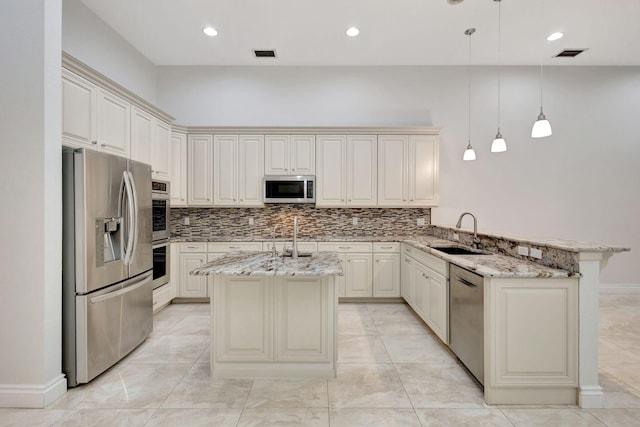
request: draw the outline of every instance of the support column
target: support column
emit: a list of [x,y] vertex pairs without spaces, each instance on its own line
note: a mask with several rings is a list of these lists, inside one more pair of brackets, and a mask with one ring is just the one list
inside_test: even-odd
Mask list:
[[603,257],[601,253],[580,253],[579,269],[582,276],[579,285],[579,388],[578,403],[581,408],[602,408],[604,404],[603,392],[598,380],[599,318],[599,294],[601,261]]
[[3,198],[0,221],[3,227],[0,243],[0,353],[0,407],[44,407],[66,393],[66,380],[61,371],[61,236],[62,232],[61,207],[61,0],[11,0],[0,2],[0,55],[2,62],[0,69],[0,142],[2,149],[0,160],[0,192]]

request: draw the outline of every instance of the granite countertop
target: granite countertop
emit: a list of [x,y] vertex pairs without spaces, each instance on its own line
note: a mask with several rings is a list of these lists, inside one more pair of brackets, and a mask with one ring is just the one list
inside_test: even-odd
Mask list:
[[547,267],[542,265],[508,256],[504,255],[488,253],[481,255],[450,255],[432,248],[432,246],[459,246],[454,242],[429,236],[425,236],[417,240],[403,240],[403,243],[409,244],[417,249],[422,250],[442,259],[486,277],[509,278],[557,278],[580,277],[580,273],[572,273],[566,270]]
[[295,259],[291,257],[273,257],[270,251],[265,252],[248,251],[244,252],[232,252],[190,272],[190,274],[197,275],[242,276],[248,275],[257,276],[320,276],[343,275],[343,268],[336,252],[316,252],[309,254],[312,256],[299,257]]

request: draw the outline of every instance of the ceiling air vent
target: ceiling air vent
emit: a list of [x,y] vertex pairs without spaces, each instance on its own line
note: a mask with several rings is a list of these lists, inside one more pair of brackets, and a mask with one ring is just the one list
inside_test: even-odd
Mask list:
[[554,56],[557,57],[574,57],[588,49],[566,49]]
[[258,50],[254,49],[253,51],[256,58],[276,58],[276,54],[275,50]]

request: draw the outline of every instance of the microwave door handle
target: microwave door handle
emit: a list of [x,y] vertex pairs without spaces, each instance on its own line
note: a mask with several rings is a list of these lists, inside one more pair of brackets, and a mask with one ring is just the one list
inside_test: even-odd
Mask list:
[[303,200],[304,202],[307,198],[307,180],[305,179],[303,179]]

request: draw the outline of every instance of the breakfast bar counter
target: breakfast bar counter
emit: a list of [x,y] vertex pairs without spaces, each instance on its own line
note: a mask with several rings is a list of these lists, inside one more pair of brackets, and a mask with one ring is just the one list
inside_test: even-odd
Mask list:
[[296,258],[272,256],[271,252],[233,252],[191,271],[191,274],[212,276],[208,286],[211,303],[211,372],[213,377],[269,377],[334,378],[336,374],[337,346],[337,293],[335,276],[342,275],[342,267],[337,254],[330,252],[317,252]]

